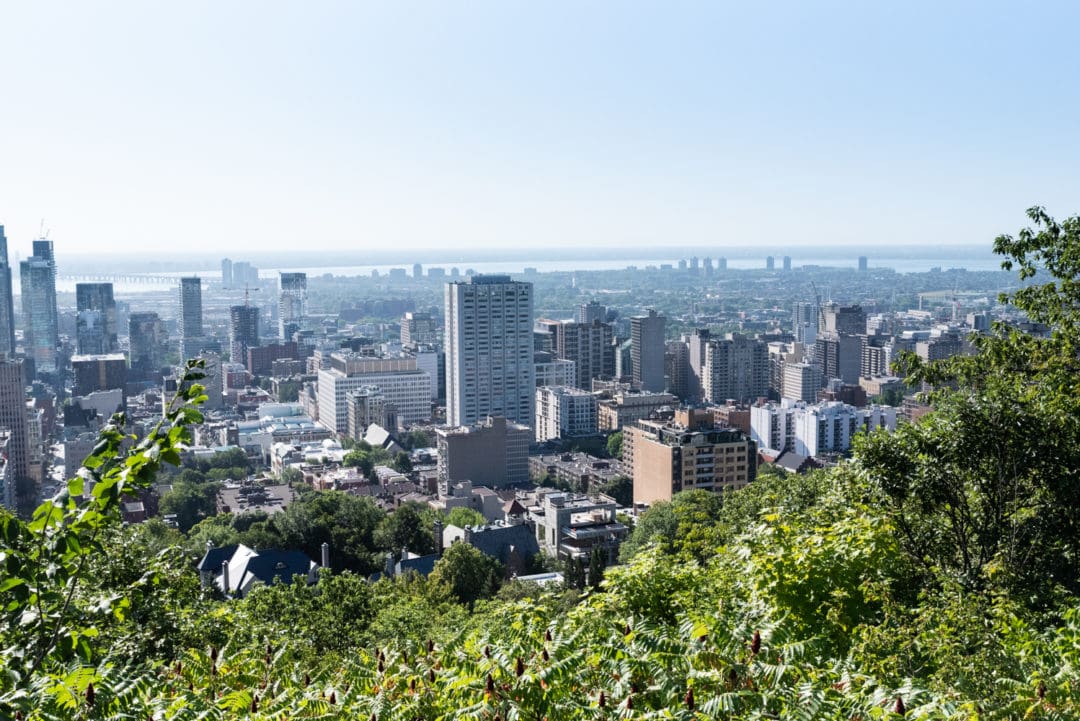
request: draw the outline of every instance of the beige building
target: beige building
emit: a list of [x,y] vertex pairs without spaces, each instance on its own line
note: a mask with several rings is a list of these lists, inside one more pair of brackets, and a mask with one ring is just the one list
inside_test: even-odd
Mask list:
[[634,502],[647,504],[670,500],[674,494],[684,490],[702,489],[717,492],[742,488],[756,477],[757,445],[738,429],[725,429],[714,427],[711,412],[693,409],[677,410],[674,420],[666,422],[642,420],[624,429],[623,461],[632,470],[634,485]]
[[532,435],[529,427],[511,422],[502,417],[489,417],[478,425],[436,429],[438,452],[438,478],[442,494],[451,484],[467,480],[478,486],[482,485],[495,488],[517,483],[523,483],[529,481],[528,450]]
[[661,407],[677,405],[678,401],[674,395],[667,393],[646,393],[618,392],[610,399],[600,401],[598,405],[597,414],[598,427],[601,432],[615,431],[638,420],[647,419]]

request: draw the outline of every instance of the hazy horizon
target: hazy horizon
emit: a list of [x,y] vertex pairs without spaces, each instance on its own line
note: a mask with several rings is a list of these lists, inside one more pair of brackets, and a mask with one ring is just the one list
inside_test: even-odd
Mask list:
[[1075,214],[1080,148],[1074,133],[1080,102],[1073,91],[1080,55],[1071,33],[1080,18],[1077,3],[802,3],[682,3],[424,4],[237,2],[160,5],[123,0],[109,5],[41,2],[6,5],[0,16],[6,35],[0,49],[4,112],[0,119],[0,215],[13,253],[25,254],[44,227],[58,246],[87,253],[211,253],[235,255],[308,250],[309,254],[439,249],[492,253],[508,248],[649,248],[753,246],[776,252],[833,244],[861,248],[901,244],[979,246],[1025,225],[1024,209],[1038,203],[1060,218]]

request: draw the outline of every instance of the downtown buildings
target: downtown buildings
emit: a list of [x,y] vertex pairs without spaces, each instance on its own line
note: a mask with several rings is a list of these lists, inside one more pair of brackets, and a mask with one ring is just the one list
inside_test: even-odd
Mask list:
[[24,341],[27,357],[33,361],[36,374],[54,374],[59,370],[58,353],[59,339],[56,282],[57,271],[52,240],[45,239],[33,240],[33,255],[20,263],[21,296],[24,320]]

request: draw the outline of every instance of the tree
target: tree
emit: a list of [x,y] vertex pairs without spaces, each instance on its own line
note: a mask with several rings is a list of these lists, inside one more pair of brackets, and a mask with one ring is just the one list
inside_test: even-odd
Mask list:
[[485,525],[487,522],[484,516],[479,512],[471,508],[463,506],[453,508],[446,516],[446,524],[464,528],[468,526],[477,527]]
[[605,553],[598,545],[591,551],[588,572],[588,583],[594,589],[599,588],[603,579],[603,574],[606,563]]
[[272,517],[272,524],[279,535],[285,548],[303,550],[312,559],[320,559],[322,542],[329,543],[331,550],[331,566],[335,571],[350,570],[364,575],[382,569],[382,559],[377,555],[374,532],[386,514],[369,497],[359,497],[336,491],[312,491],[304,494],[285,509]]
[[159,505],[159,511],[161,515],[175,514],[179,530],[186,532],[200,521],[216,514],[217,507],[216,498],[222,487],[221,483],[207,482],[198,484],[181,481],[173,484],[172,489],[163,496]]
[[454,543],[436,563],[431,578],[433,582],[446,584],[460,602],[471,607],[480,598],[491,597],[498,589],[503,574],[501,564],[467,543]]
[[923,570],[922,584],[929,580],[970,589],[1007,588],[1044,604],[1060,585],[1074,592],[1080,587],[1080,488],[1074,472],[1080,465],[1080,229],[1080,217],[1057,223],[1038,207],[1027,211],[1036,228],[1023,228],[1017,237],[998,236],[994,250],[1006,257],[1003,268],[1019,267],[1020,280],[1028,280],[1044,269],[1050,282],[1027,286],[1000,298],[1025,312],[1030,319],[1052,325],[1050,337],[1041,339],[998,323],[991,334],[972,339],[978,353],[927,364],[912,354],[902,355],[900,367],[910,381],[934,384],[933,413],[887,437],[876,435],[856,446],[855,459],[890,512],[902,548]]
[[701,560],[712,556],[719,543],[718,521],[723,502],[718,494],[703,490],[691,490],[675,494],[671,502],[657,502],[645,512],[631,534],[620,547],[620,560],[627,561],[649,544],[656,544],[667,552]]
[[622,455],[623,435],[621,431],[613,432],[608,438],[606,443],[608,453],[612,458],[621,459]]
[[358,449],[346,453],[343,460],[343,465],[347,467],[355,467],[366,477],[370,479],[373,473],[375,463],[371,456],[370,452]]
[[394,458],[393,465],[394,469],[402,473],[408,473],[412,471],[413,465],[410,457],[408,453],[403,451],[397,453]]
[[434,552],[435,548],[433,529],[435,513],[422,504],[410,502],[401,505],[391,514],[382,519],[374,534],[374,541],[378,548],[397,553],[404,549],[420,555],[426,555]]
[[633,479],[625,475],[619,475],[606,484],[601,487],[600,491],[614,499],[620,506],[629,507],[633,505]]

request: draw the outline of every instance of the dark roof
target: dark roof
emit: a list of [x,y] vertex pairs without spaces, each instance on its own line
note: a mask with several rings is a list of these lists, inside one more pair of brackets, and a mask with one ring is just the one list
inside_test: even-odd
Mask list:
[[238,543],[226,546],[210,548],[196,567],[200,571],[215,571],[220,572],[222,563],[230,561],[238,547]]
[[258,580],[268,585],[272,584],[275,579],[279,579],[284,583],[291,583],[294,575],[307,576],[310,570],[312,561],[304,552],[272,550],[260,551],[258,555],[249,559],[241,579],[241,586],[245,583],[247,575],[252,575]]
[[785,451],[773,461],[774,464],[790,472],[799,473],[816,466],[811,459],[805,456],[789,451]]
[[529,558],[539,553],[540,548],[531,528],[523,524],[505,526],[490,526],[472,530],[468,540],[470,544],[485,554],[505,563],[509,557],[511,546],[524,558]]
[[431,554],[410,559],[405,559],[399,562],[395,570],[398,574],[413,571],[425,577],[431,574],[435,565],[439,558],[438,554]]

